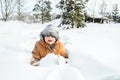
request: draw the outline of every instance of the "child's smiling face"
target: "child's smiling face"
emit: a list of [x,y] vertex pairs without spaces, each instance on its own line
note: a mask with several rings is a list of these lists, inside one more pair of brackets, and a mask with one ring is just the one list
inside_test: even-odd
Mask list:
[[54,37],[47,35],[44,37],[46,43],[50,44],[50,45],[55,43],[56,39]]

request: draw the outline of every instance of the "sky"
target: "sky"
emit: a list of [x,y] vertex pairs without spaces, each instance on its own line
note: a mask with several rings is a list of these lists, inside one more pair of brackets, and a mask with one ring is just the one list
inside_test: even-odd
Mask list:
[[[29,4],[27,4],[28,9],[32,9],[33,9],[34,5],[34,3],[35,5],[37,0],[27,0],[25,1]],[[55,5],[56,7],[56,4],[61,0],[49,0],[52,2],[51,7],[54,8],[52,12],[54,13],[58,11],[60,10],[56,9]],[[31,11],[32,10],[30,10],[30,11]]]
[[69,57],[68,62],[67,64],[64,64],[64,62],[61,64],[55,63],[58,62],[58,57],[55,56],[57,55],[50,54],[45,57],[39,62],[39,66],[32,66],[30,65],[30,61],[32,58],[32,54],[31,52],[33,49],[36,41],[39,40],[39,35],[40,33],[46,25],[51,24],[55,25],[56,26],[59,24],[60,20],[58,19],[59,20],[54,20],[48,23],[42,24],[38,23],[34,24],[27,24],[22,22],[16,21],[10,21],[6,22],[0,21],[0,80],[120,80],[120,28],[120,24],[116,24],[112,23],[107,24],[87,23],[85,28],[74,29],[66,30],[59,29],[60,40],[64,43],[65,48],[68,52]]
[[[100,4],[102,4],[102,1],[106,1],[105,2],[107,5],[107,10],[105,11],[109,11],[107,12],[112,11],[113,7],[114,4],[118,4],[119,11],[120,13],[120,0],[88,0],[90,1],[87,3],[87,8],[86,9],[90,14],[94,14],[91,12],[95,11],[96,15],[99,15],[100,9]],[[93,9],[94,9],[94,10],[93,11]]]

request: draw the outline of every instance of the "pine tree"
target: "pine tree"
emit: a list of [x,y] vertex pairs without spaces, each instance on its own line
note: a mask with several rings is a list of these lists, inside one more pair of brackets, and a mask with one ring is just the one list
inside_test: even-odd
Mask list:
[[85,3],[89,0],[83,0],[85,1],[81,0],[61,0],[57,6],[57,8],[61,9],[62,11],[62,20],[61,24],[64,25],[70,25],[71,27],[72,28],[77,27],[75,28],[84,27],[85,26],[84,21],[85,17],[84,19],[84,13],[83,9],[85,8]]
[[47,0],[38,0],[38,1],[35,5],[33,11],[35,11],[35,14],[34,15],[36,19],[39,19],[37,20],[42,22],[42,24],[51,20],[51,14],[50,13],[52,9],[51,6],[51,2]]
[[116,3],[113,7],[112,13],[112,17],[114,22],[117,22],[118,18],[119,11],[118,10],[118,5]]

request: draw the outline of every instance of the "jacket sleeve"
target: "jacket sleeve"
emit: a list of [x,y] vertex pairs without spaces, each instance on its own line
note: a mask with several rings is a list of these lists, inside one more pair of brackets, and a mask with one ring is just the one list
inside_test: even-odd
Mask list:
[[[35,45],[35,46],[32,52],[32,56],[33,58],[30,63],[32,65],[33,65],[38,61],[39,61],[41,57],[37,47],[37,41]],[[36,64],[35,66],[37,66]]]
[[68,56],[67,52],[66,52],[63,44],[61,43],[60,43],[61,55],[66,58],[68,58]]
[[36,43],[34,48],[32,52],[32,53],[33,58],[37,61],[41,59],[39,58],[41,58],[40,53],[37,47],[37,43]]

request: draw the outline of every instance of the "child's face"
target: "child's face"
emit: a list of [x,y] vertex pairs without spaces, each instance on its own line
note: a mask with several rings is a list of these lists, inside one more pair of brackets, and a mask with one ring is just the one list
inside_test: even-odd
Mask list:
[[45,42],[51,45],[52,44],[54,44],[56,40],[54,37],[50,36],[45,36]]

